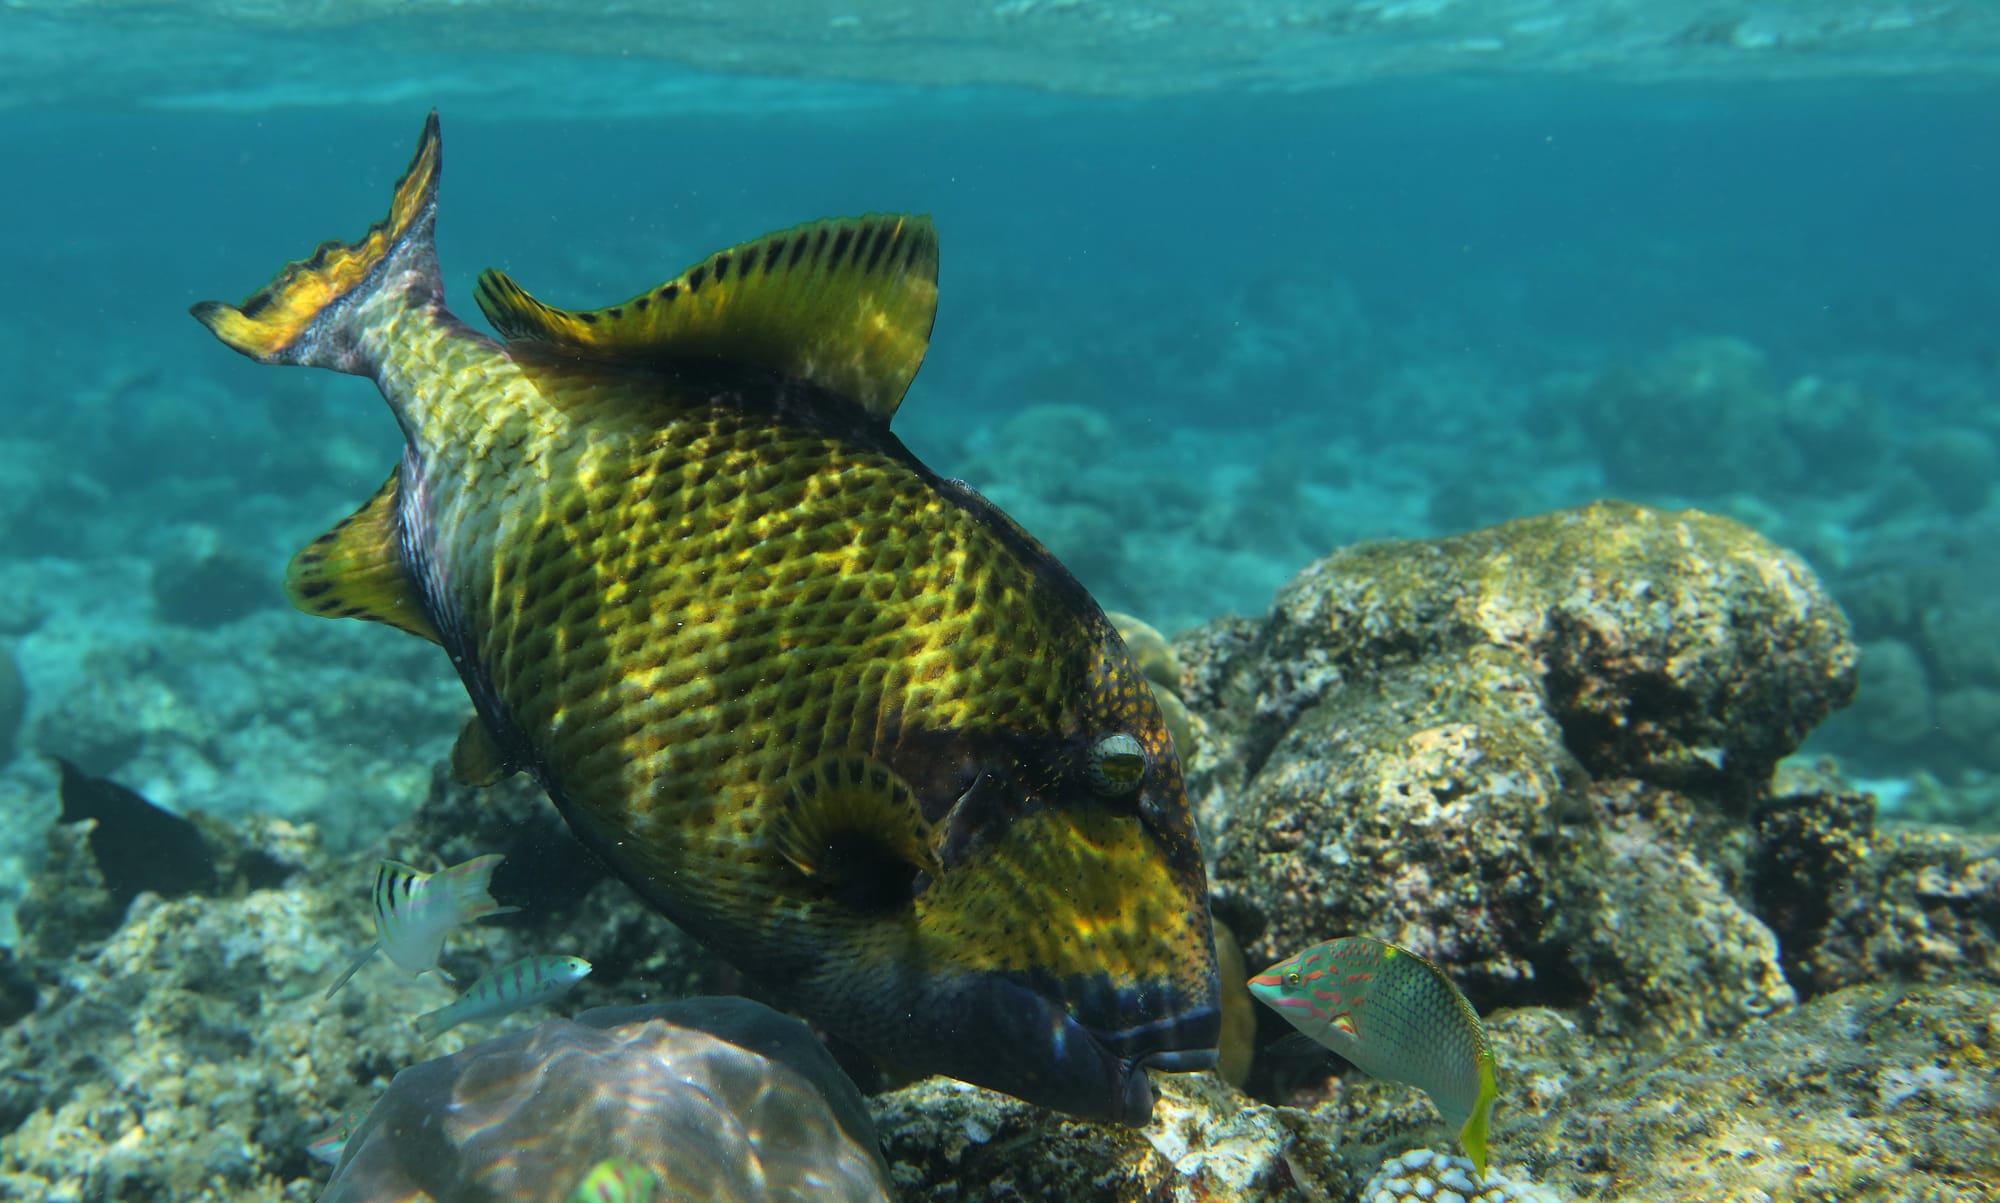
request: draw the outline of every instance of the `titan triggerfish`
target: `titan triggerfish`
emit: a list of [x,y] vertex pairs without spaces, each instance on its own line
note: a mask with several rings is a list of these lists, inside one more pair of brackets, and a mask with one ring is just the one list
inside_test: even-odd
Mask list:
[[483,781],[521,770],[535,776],[584,843],[649,902],[830,1031],[902,1069],[943,1073],[1087,1117],[1145,1123],[1153,1105],[1145,1070],[1200,1070],[1215,1062],[1220,1001],[1203,866],[1178,760],[1152,692],[1100,607],[1044,547],[976,491],[926,468],[889,428],[926,351],[937,301],[937,236],[927,218],[883,214],[808,223],[726,249],[625,303],[587,312],[548,307],[496,270],[481,275],[475,297],[500,340],[473,330],[445,308],[433,237],[441,147],[434,113],[386,218],[355,243],[326,243],[238,307],[207,301],[192,312],[226,344],[259,362],[322,367],[374,378],[406,438],[401,460],[372,500],[294,557],[286,587],[302,610],[383,622],[441,644],[464,682],[476,711],[452,756],[460,775]]

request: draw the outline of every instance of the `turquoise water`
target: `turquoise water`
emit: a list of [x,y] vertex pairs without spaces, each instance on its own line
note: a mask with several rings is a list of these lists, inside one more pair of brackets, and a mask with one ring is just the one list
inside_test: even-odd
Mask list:
[[[1925,62],[1920,43],[1809,70],[1713,65],[1705,50],[1675,70],[1671,38],[1466,71],[1449,55],[1319,78],[1300,55],[1202,78],[1199,32],[1106,67],[1101,89],[1069,57],[1034,83],[1033,52],[1006,55],[978,21],[900,78],[893,51],[839,54],[838,37],[818,34],[785,37],[782,14],[744,35],[730,71],[671,59],[651,25],[627,59],[536,50],[561,15],[494,17],[493,44],[410,53],[392,24],[316,25],[307,36],[265,11],[0,13],[0,646],[20,667],[18,703],[0,687],[0,944],[56,814],[50,755],[64,755],[170,808],[314,820],[339,852],[368,847],[420,799],[464,712],[464,695],[443,656],[355,624],[326,624],[286,609],[279,577],[292,551],[348,512],[396,461],[401,438],[365,381],[258,368],[220,348],[186,313],[200,300],[240,300],[321,239],[352,238],[379,216],[423,121],[440,110],[446,157],[437,240],[449,298],[468,316],[473,278],[500,267],[553,304],[607,306],[765,231],[824,216],[907,210],[932,215],[943,240],[940,313],[925,366],[897,420],[901,437],[942,475],[963,477],[1059,555],[1106,606],[1174,633],[1228,614],[1258,615],[1291,575],[1340,545],[1444,535],[1602,497],[1698,507],[1742,520],[1801,553],[1846,608],[1865,652],[1860,700],[1809,748],[1877,789],[1888,813],[2000,828],[2000,85],[1979,53]],[[800,73],[824,35],[839,69]]]

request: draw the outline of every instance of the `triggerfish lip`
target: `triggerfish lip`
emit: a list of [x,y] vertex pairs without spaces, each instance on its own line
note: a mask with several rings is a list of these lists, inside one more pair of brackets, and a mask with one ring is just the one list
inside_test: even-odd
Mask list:
[[[1115,989],[1100,981],[1095,989],[1076,991],[1097,1004],[1084,1012],[1145,1017],[1143,1022],[1116,1029],[1088,1026],[1076,1019],[1077,998],[1035,989],[1011,974],[983,974],[962,979],[942,997],[933,995],[931,1015],[956,1015],[960,1021],[923,1039],[919,1025],[904,1025],[898,1036],[921,1039],[930,1068],[1083,1118],[1142,1126],[1150,1121],[1155,1099],[1146,1070],[1197,1071],[1215,1064],[1221,1027],[1219,1002],[1213,997],[1184,998],[1160,989]],[[969,1043],[958,1036],[963,1031],[982,1031],[990,1037]]]
[[1210,1025],[1201,1013],[1178,1016],[1106,1037],[1094,1037],[1109,1057],[1117,1059],[1124,1081],[1117,1091],[1117,1103],[1111,1118],[1128,1125],[1143,1126],[1150,1121],[1155,1100],[1147,1070],[1166,1072],[1199,1072],[1216,1066],[1220,1055],[1212,1040],[1207,1046],[1153,1048],[1136,1057],[1119,1057],[1119,1049],[1154,1046],[1163,1041],[1190,1037],[1197,1040],[1211,1025],[1219,1033],[1219,1009]]

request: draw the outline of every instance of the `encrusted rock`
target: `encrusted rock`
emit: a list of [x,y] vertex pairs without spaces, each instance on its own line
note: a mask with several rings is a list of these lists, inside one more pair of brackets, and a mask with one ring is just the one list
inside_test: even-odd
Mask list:
[[1838,991],[1748,1026],[1729,1038],[1695,1043],[1664,1058],[1647,1059],[1603,1089],[1577,1093],[1546,1117],[1500,1115],[1496,1143],[1543,1181],[1575,1197],[1642,1200],[1815,1199],[1990,1200],[2000,1157],[2000,1128],[1991,1121],[2000,1103],[2000,989],[1974,984],[1915,986],[1880,983]]
[[1632,777],[1718,797],[1752,797],[1811,728],[1853,696],[1858,658],[1844,616],[1803,562],[1734,521],[1693,511],[1669,513],[1620,502],[1601,502],[1435,541],[1368,544],[1339,551],[1308,568],[1283,589],[1262,623],[1230,622],[1181,640],[1186,701],[1241,746],[1242,770],[1252,774],[1298,716],[1337,686],[1485,647],[1509,653],[1562,731],[1564,745],[1595,777]]
[[1479,1005],[1581,1005],[1597,1029],[1663,1040],[1725,1028],[1792,1003],[1773,937],[1740,896],[1749,806],[1767,790],[1775,763],[1853,692],[1856,656],[1844,619],[1801,562],[1729,520],[1606,502],[1434,542],[1373,545],[1337,553],[1300,574],[1261,623],[1227,621],[1181,641],[1189,698],[1222,738],[1217,756],[1193,766],[1192,787],[1212,829],[1217,912],[1238,928],[1253,968],[1331,936],[1360,931],[1407,946],[1444,964]]
[[1479,1172],[1470,1160],[1425,1149],[1409,1151],[1385,1163],[1357,1194],[1357,1203],[1432,1203],[1436,1200],[1456,1199],[1463,1203],[1558,1203],[1556,1194],[1532,1183],[1520,1182],[1499,1171]]
[[1028,1199],[1089,1200],[1093,1203],[1293,1203],[1313,1203],[1344,1198],[1354,1179],[1335,1157],[1336,1132],[1296,1110],[1252,1103],[1212,1074],[1155,1075],[1156,1105],[1153,1122],[1140,1129],[1078,1121],[966,1084],[935,1077],[873,1100],[875,1116],[903,1203],[982,1203]]

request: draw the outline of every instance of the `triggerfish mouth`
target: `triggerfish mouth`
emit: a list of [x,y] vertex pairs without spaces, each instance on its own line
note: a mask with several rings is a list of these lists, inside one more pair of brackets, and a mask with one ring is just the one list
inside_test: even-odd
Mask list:
[[472,329],[446,309],[433,241],[441,144],[434,114],[385,219],[355,243],[326,243],[238,307],[209,301],[192,310],[225,344],[260,362],[330,368],[374,379],[407,440],[399,463],[370,501],[293,558],[286,587],[302,610],[383,622],[442,645],[476,709],[452,757],[461,777],[484,782],[521,770],[539,780],[580,838],[654,906],[830,1031],[900,1068],[950,1075],[1085,1117],[1144,1124],[1154,1100],[1145,1070],[1202,1070],[1215,1062],[1221,1010],[1205,877],[1180,765],[1152,692],[1100,607],[1048,551],[976,491],[931,472],[889,429],[925,353],[936,307],[937,239],[928,219],[890,214],[811,222],[723,250],[625,303],[586,312],[549,307],[494,270],[481,276],[475,297],[499,340]]

